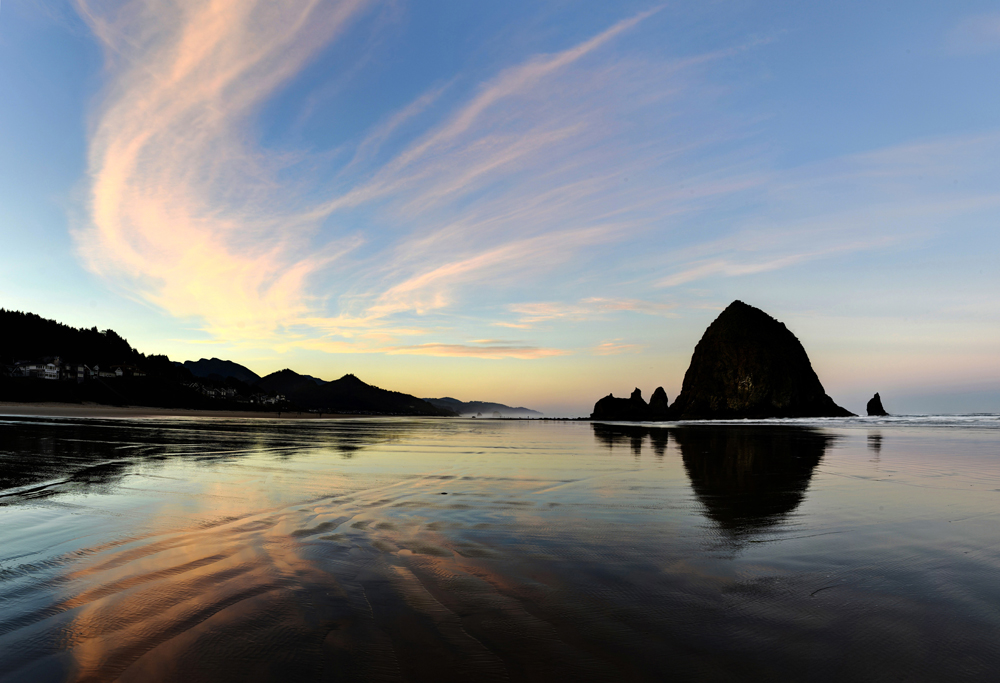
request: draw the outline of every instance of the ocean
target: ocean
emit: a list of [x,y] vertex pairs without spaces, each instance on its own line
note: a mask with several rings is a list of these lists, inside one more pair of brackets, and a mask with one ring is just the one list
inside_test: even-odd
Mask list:
[[1000,670],[1000,419],[996,414],[648,425],[524,420],[370,418],[303,421],[199,418],[92,419],[0,417],[0,681],[551,681],[555,680],[842,681],[994,680]]

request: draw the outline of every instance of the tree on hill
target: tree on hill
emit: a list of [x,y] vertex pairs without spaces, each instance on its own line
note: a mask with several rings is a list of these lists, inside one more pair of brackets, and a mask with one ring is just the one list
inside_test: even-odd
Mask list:
[[97,327],[88,328],[76,328],[30,313],[0,309],[0,329],[5,331],[0,337],[0,364],[12,364],[20,360],[37,360],[47,357],[59,356],[64,362],[81,363],[105,367],[116,364],[133,365],[142,369],[146,374],[175,381],[190,381],[193,377],[188,370],[175,364],[165,355],[145,355],[132,348],[128,341],[109,328],[100,332]]

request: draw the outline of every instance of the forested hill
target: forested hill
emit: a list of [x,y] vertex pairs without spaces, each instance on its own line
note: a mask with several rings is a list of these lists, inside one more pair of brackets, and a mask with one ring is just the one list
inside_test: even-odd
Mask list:
[[53,320],[43,318],[36,314],[0,309],[0,365],[12,364],[22,360],[39,360],[46,357],[58,356],[65,362],[104,366],[119,364],[134,365],[149,374],[180,381],[191,378],[191,374],[185,369],[170,362],[166,356],[158,355],[147,356],[132,348],[128,341],[111,329],[100,331],[96,328],[75,328]]
[[33,359],[48,356],[59,356],[67,361],[97,364],[134,363],[140,355],[128,342],[112,330],[98,331],[97,326],[90,329],[73,327],[29,313],[0,309],[0,329],[3,333],[0,337],[0,361],[10,363],[20,360]]
[[[450,416],[454,413],[431,405],[413,396],[371,386],[349,374],[332,383],[286,370],[261,378],[243,365],[217,358],[175,364],[165,355],[146,357],[113,330],[79,329],[33,314],[0,309],[0,401],[72,402],[231,410],[310,410],[316,412],[376,415],[417,415]],[[68,371],[56,370],[53,376],[32,374],[33,363],[50,363],[52,368],[72,368]],[[61,365],[53,362],[58,355]]]

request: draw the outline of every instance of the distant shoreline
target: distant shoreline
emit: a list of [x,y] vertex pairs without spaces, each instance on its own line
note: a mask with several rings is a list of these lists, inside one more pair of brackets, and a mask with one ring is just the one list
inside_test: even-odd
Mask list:
[[140,406],[114,406],[110,405],[43,402],[36,403],[26,402],[0,402],[0,416],[71,417],[114,418],[149,417],[209,417],[275,419],[334,419],[366,417],[358,415],[289,411],[244,411],[148,407]]

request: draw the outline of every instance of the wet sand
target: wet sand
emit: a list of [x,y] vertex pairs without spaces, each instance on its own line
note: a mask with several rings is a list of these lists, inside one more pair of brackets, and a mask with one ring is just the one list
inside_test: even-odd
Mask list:
[[17,418],[0,422],[0,680],[6,681],[553,681],[660,680],[745,681],[987,680],[1000,666],[1000,429],[975,427],[799,426],[650,427],[525,421],[363,419],[308,422],[156,419],[128,420]]
[[81,404],[46,402],[35,403],[21,402],[0,402],[0,416],[24,416],[102,418],[182,417],[235,418],[284,419],[319,419],[355,417],[358,415],[346,415],[291,411],[233,411],[195,410],[179,408],[163,408],[136,406],[116,406],[86,403]]

